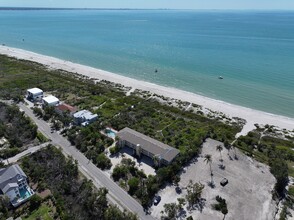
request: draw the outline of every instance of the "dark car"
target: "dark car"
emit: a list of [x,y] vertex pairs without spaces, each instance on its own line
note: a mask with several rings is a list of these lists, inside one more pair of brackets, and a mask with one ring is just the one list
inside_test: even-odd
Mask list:
[[161,197],[159,196],[155,196],[154,203],[155,206],[159,204],[161,200]]
[[224,178],[225,179],[221,180],[220,185],[224,187],[224,186],[228,184],[228,179]]

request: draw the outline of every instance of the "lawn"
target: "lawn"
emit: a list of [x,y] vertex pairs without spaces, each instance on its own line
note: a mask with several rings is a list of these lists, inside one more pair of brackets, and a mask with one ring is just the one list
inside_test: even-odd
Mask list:
[[52,208],[51,208],[48,206],[44,204],[43,204],[39,207],[40,208],[32,212],[30,216],[26,218],[22,218],[25,220],[34,220],[38,218],[40,218],[44,220],[53,220],[53,219],[50,215],[49,213],[52,212]]

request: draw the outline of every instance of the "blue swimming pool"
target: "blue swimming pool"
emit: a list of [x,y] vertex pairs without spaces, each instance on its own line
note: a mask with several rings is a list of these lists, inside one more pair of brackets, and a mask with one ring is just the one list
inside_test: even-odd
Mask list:
[[21,189],[19,190],[21,198],[24,199],[28,198],[33,194],[26,188]]
[[106,128],[105,130],[105,134],[109,137],[113,139],[115,139],[116,135],[117,132],[109,128]]

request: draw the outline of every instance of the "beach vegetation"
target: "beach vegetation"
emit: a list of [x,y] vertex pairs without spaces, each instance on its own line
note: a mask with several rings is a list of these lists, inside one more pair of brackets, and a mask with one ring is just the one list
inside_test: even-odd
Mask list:
[[194,209],[196,206],[200,211],[202,210],[204,206],[203,201],[201,198],[202,193],[204,188],[204,185],[200,183],[194,183],[192,182],[194,181],[190,180],[187,187],[187,193],[186,198],[188,205],[189,209]]
[[276,136],[272,135],[267,132],[269,128],[273,127],[269,125],[266,125],[265,128],[259,128],[255,130],[248,133],[248,135],[239,137],[238,139],[234,144],[234,146],[240,149],[244,152],[258,160],[269,165],[271,173],[274,175],[277,181],[275,187],[275,197],[285,197],[285,188],[288,183],[288,175],[294,175],[294,171],[292,167],[288,165],[294,163],[294,143],[290,140]]
[[[71,157],[67,158],[63,155],[61,151],[53,146],[49,146],[31,155],[22,159],[21,164],[24,171],[28,176],[31,183],[37,187],[35,191],[41,195],[44,189],[50,190],[51,194],[45,198],[41,198],[36,194],[33,199],[30,200],[29,213],[32,214],[27,215],[27,219],[32,219],[32,217],[39,217],[45,216],[45,219],[111,219],[111,216],[123,216],[118,219],[137,219],[136,215],[125,211],[123,212],[116,207],[109,204],[106,195],[107,197],[108,192],[106,188],[102,188],[96,189],[91,182],[81,175],[78,171],[78,164]],[[27,212],[24,209],[22,213]]]
[[[25,96],[27,89],[37,87],[57,97],[68,104],[75,106],[79,109],[86,109],[98,114],[99,120],[85,127],[74,126],[66,127],[68,119],[55,113],[52,108],[45,108],[42,112],[35,110],[36,114],[53,124],[55,128],[67,127],[61,133],[67,136],[70,142],[82,152],[97,166],[108,168],[110,166],[104,166],[106,161],[102,153],[108,147],[112,145],[113,140],[103,135],[98,132],[109,126],[117,130],[128,127],[180,150],[180,155],[169,166],[157,168],[157,176],[145,177],[139,176],[136,172],[129,174],[133,168],[129,166],[126,172],[124,167],[116,168],[112,178],[125,181],[127,187],[129,178],[138,177],[140,184],[145,185],[134,192],[134,196],[138,197],[144,205],[149,204],[159,188],[168,182],[173,182],[174,178],[193,158],[197,157],[201,149],[202,144],[206,138],[212,138],[230,144],[234,139],[236,134],[241,130],[242,124],[238,123],[225,123],[215,118],[208,118],[204,114],[185,110],[189,103],[177,101],[178,107],[174,106],[174,101],[169,105],[166,97],[147,94],[139,91],[126,97],[125,91],[129,88],[105,81],[96,81],[87,77],[60,70],[52,70],[33,62],[0,56],[0,63],[2,67],[0,71],[5,76],[0,79],[0,99],[10,99]],[[193,107],[201,107],[194,104]]]
[[5,142],[0,148],[0,158],[6,159],[13,156],[26,149],[29,144],[33,144],[38,140],[38,136],[37,127],[29,118],[25,116],[23,112],[20,111],[18,107],[13,105],[11,106],[4,103],[0,102],[0,139],[4,138]]
[[224,216],[225,219],[226,214],[227,216],[228,210],[226,200],[219,196],[216,196],[216,199],[217,203],[212,205],[213,209],[214,209],[221,212]]

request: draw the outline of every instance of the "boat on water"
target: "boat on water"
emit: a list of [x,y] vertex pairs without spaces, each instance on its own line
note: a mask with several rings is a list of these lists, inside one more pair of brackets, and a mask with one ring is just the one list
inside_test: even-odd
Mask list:
[[155,69],[155,73],[159,72],[157,71],[159,70]]
[[218,79],[223,79],[223,77],[221,76],[219,76]]

